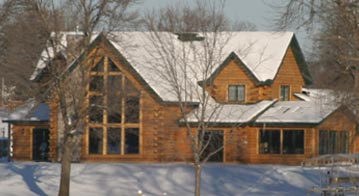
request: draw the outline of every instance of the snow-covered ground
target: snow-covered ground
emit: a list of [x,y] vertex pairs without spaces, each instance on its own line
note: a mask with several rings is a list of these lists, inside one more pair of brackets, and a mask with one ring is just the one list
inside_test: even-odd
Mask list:
[[[79,195],[94,196],[105,195],[128,196],[136,196],[139,189],[147,196],[154,196],[167,195],[182,196],[193,195],[194,180],[192,167],[183,163],[161,164],[136,164],[108,163],[104,164],[96,163],[72,163],[71,184],[71,195]],[[231,165],[217,164],[206,164],[202,176],[202,195],[207,196],[264,195],[282,195],[301,196],[307,194],[306,189],[319,185],[321,173],[326,172],[319,168],[313,168],[309,169],[298,166],[264,165],[243,165],[235,164]],[[11,163],[4,162],[0,164],[0,195],[57,195],[60,171],[60,164],[56,163],[19,162]]]

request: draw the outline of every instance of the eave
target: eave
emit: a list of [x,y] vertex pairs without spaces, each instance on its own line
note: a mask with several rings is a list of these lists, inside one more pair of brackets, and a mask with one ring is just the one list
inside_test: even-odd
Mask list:
[[238,56],[235,52],[231,52],[218,68],[212,73],[208,79],[200,81],[198,81],[198,84],[201,86],[206,85],[210,85],[213,81],[226,66],[233,60],[237,62],[236,64],[245,70],[249,75],[249,77],[257,84],[266,83],[269,81],[262,82],[257,79],[257,78],[248,67],[244,63]]
[[36,124],[42,124],[49,123],[49,120],[35,120],[26,119],[22,120],[2,120],[2,122],[13,124],[21,125]]
[[315,127],[322,123],[319,122],[254,122],[252,125],[252,126],[257,127],[295,127],[302,128]]

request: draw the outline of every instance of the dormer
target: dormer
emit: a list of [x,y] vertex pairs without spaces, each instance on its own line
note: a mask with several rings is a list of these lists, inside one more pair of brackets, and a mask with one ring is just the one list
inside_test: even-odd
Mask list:
[[[220,103],[236,103],[240,104],[255,103],[259,101],[276,99],[285,101],[298,100],[294,97],[294,93],[300,93],[303,87],[311,83],[311,77],[299,46],[293,33],[285,32],[279,33],[257,32],[251,33],[246,32],[235,34],[229,43],[235,46],[230,47],[232,51],[219,67],[214,71],[210,78],[206,80],[207,83],[206,88],[213,98]],[[240,44],[232,44],[238,41]]]
[[211,81],[208,81],[206,87],[207,90],[216,101],[220,103],[241,104],[256,102],[252,96],[257,94],[255,88],[256,85],[253,77],[240,60],[232,54],[227,58],[221,66],[222,68]]

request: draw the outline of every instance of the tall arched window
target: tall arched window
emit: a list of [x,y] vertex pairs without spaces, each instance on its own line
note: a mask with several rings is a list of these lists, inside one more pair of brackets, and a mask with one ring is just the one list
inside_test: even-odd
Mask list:
[[88,154],[113,154],[117,155],[134,154],[139,154],[140,116],[140,92],[123,73],[117,65],[108,57],[103,57],[91,70],[90,75],[90,79],[88,87],[89,92],[88,99],[89,108],[88,112],[88,139]]

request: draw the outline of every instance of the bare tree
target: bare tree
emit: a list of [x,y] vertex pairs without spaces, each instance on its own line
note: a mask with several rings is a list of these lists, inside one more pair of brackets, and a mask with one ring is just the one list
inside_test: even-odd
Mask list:
[[[119,0],[113,1],[99,0],[81,0],[69,1],[65,0],[61,1],[51,0],[7,0],[2,7],[1,15],[8,15],[8,13],[15,12],[20,6],[26,9],[29,16],[34,16],[39,30],[34,36],[41,35],[42,40],[45,37],[50,38],[47,42],[36,70],[31,79],[38,79],[40,72],[44,73],[40,82],[43,93],[39,101],[48,101],[49,97],[58,109],[63,132],[63,137],[61,146],[61,177],[60,182],[59,195],[69,195],[70,185],[70,174],[74,148],[80,137],[83,131],[86,117],[88,111],[88,107],[85,103],[89,78],[88,74],[90,62],[96,60],[96,55],[89,53],[88,49],[94,32],[98,30],[109,32],[114,29],[129,28],[137,16],[136,12],[129,9],[138,0]],[[74,29],[77,27],[78,32],[73,34],[71,42],[76,42],[76,45],[65,45],[63,40],[69,38],[61,32],[70,29]],[[76,58],[77,67],[73,74],[69,75],[69,65]]]
[[[0,54],[1,68],[0,76],[3,80],[6,86],[16,87],[15,92],[11,99],[22,100],[26,98],[37,94],[36,85],[29,85],[29,76],[33,70],[33,66],[38,58],[38,56],[48,36],[41,28],[36,16],[32,15],[27,6],[21,2],[15,1],[5,1],[1,4],[0,35],[0,42],[1,50]],[[2,103],[6,104],[7,100],[2,100]]]
[[317,54],[313,54],[313,69],[316,76],[320,82],[320,87],[328,87],[341,92],[337,102],[343,103],[356,111],[359,111],[358,105],[359,97],[359,71],[358,67],[359,53],[358,47],[359,41],[359,27],[358,23],[359,17],[359,1],[355,0],[337,0],[333,1],[315,0],[291,0],[279,5],[274,5],[275,8],[280,10],[277,20],[277,26],[280,28],[292,27],[305,29],[312,34],[317,35],[314,39],[314,50]]
[[192,156],[190,162],[193,164],[195,172],[195,190],[194,195],[199,196],[201,187],[201,177],[202,167],[205,163],[219,152],[223,150],[225,144],[217,146],[213,146],[221,136],[220,134],[212,129],[221,114],[222,106],[213,99],[209,93],[214,87],[210,77],[213,72],[223,61],[224,48],[228,43],[232,34],[229,30],[233,29],[233,27],[223,14],[224,1],[196,1],[195,5],[182,4],[178,4],[161,9],[154,14],[150,14],[146,16],[146,24],[151,33],[148,36],[150,41],[148,51],[154,61],[149,63],[150,69],[154,69],[163,84],[162,88],[166,89],[173,98],[174,96],[180,110],[180,124],[185,130],[187,137],[187,145],[190,147]]

